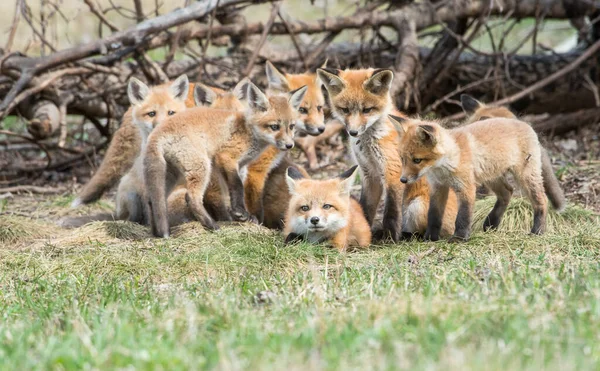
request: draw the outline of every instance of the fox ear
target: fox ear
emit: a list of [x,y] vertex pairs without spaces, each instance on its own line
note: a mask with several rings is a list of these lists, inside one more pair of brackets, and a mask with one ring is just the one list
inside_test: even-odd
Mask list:
[[236,85],[232,90],[233,93],[235,97],[236,97],[241,101],[243,101],[247,99],[248,84],[250,83],[250,79],[246,77],[236,84]]
[[128,89],[127,91],[129,100],[131,105],[136,105],[142,103],[146,98],[150,92],[150,88],[144,83],[135,77],[131,77],[128,84]]
[[187,75],[183,74],[176,79],[169,87],[170,92],[174,98],[181,101],[185,101],[187,98],[189,90],[189,80]]
[[289,93],[289,102],[292,107],[293,107],[294,111],[297,111],[301,104],[305,96],[308,87],[305,85]]
[[327,68],[328,60],[328,58],[326,58],[322,65],[321,64],[320,68],[325,69]]
[[460,98],[462,107],[466,114],[473,114],[475,111],[483,106],[483,104],[471,96],[467,94],[461,94]]
[[297,193],[295,192],[296,188],[296,180],[302,179],[305,177],[294,167],[291,166],[286,169],[286,181],[288,188],[289,192],[292,194]]
[[435,129],[433,126],[429,125],[419,125],[417,128],[417,133],[418,137],[424,145],[425,144],[435,146],[437,143],[437,138],[435,133]]
[[341,179],[339,187],[340,193],[345,195],[349,195],[350,193],[351,188],[354,183],[356,170],[357,170],[358,165],[354,165],[354,166],[344,172],[344,173],[340,174],[339,178]]
[[399,135],[401,136],[407,131],[404,127],[405,122],[406,124],[407,118],[393,115],[387,115],[390,120],[390,121],[394,126]]
[[270,105],[267,97],[256,85],[249,81],[247,85],[247,92],[246,96],[247,96],[248,103],[251,109],[255,111],[267,111]]
[[369,79],[365,81],[363,85],[365,89],[373,94],[378,95],[384,95],[388,93],[391,87],[391,83],[393,79],[394,75],[392,70],[386,69],[379,69],[374,71],[372,75]]
[[213,104],[217,97],[217,94],[209,87],[203,84],[199,83],[195,83],[194,90],[194,99],[196,106],[209,106]]
[[329,94],[333,97],[339,94],[346,87],[344,82],[338,75],[338,70],[318,68],[317,71],[317,75],[327,90]]
[[268,84],[268,89],[280,92],[289,92],[290,89],[288,81],[284,75],[268,60],[265,65]]

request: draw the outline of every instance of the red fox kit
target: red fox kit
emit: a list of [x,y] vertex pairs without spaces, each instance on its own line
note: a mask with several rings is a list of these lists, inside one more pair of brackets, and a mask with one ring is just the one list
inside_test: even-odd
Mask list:
[[192,108],[166,121],[151,133],[144,158],[144,176],[152,213],[153,232],[156,236],[169,237],[166,198],[177,183],[181,180],[185,181],[187,189],[187,203],[195,217],[208,229],[217,229],[216,225],[204,208],[203,197],[210,176],[213,160],[216,168],[223,174],[229,189],[232,217],[236,220],[244,221],[250,219],[244,205],[243,186],[238,170],[249,163],[270,144],[282,150],[293,148],[293,131],[297,116],[297,111],[306,91],[306,86],[283,96],[272,96],[268,97],[249,81],[245,90],[249,109],[244,113],[203,108]]
[[[72,207],[93,202],[97,200],[121,179],[133,165],[135,160],[140,155],[141,143],[140,131],[133,122],[132,107],[123,116],[120,128],[115,132],[105,155],[104,159],[99,168],[90,180],[83,188],[76,199],[72,202]],[[159,117],[164,116],[170,110],[169,105],[180,103],[174,101],[168,90],[171,82],[151,88],[151,95],[155,105],[157,115],[155,117],[157,123]],[[185,103],[188,108],[194,107],[194,85],[192,82]],[[219,88],[209,88],[221,98],[220,94],[225,93]],[[204,101],[203,105],[211,106],[211,101]],[[225,102],[230,101],[225,96]],[[227,102],[232,104],[235,102]]]
[[[307,87],[306,93],[302,102],[298,108],[298,119],[296,123],[296,133],[307,133],[314,137],[325,131],[324,116],[324,107],[325,103],[320,81],[315,74],[308,73],[300,74],[284,74],[277,70],[268,60],[266,66],[266,74],[268,82],[267,94],[284,94],[297,89],[303,86]],[[245,202],[248,211],[262,222],[264,217],[263,200],[265,183],[270,172],[279,165],[286,154],[275,147],[270,146],[252,162],[248,165],[246,177],[244,182]],[[309,164],[313,163],[316,167],[317,158],[314,146],[300,148],[305,152],[309,160]],[[298,137],[294,141],[298,144]]]
[[400,148],[403,165],[401,182],[411,184],[425,175],[429,182],[431,196],[428,214],[428,222],[425,238],[434,241],[439,239],[443,215],[450,187],[455,191],[459,202],[454,234],[450,241],[466,241],[470,235],[473,209],[477,184],[486,184],[498,197],[496,204],[484,222],[484,229],[497,228],[507,207],[512,192],[506,181],[506,175],[509,171],[522,186],[533,205],[534,213],[534,224],[531,233],[542,234],[545,228],[547,202],[543,187],[541,159],[541,148],[536,134],[528,124],[515,119],[497,118],[480,121],[452,130],[448,130],[433,122],[397,117],[392,117],[400,124],[402,140]]
[[[563,211],[566,207],[566,198],[554,173],[549,155],[545,148],[541,147],[542,173],[545,191],[553,207],[558,211]],[[474,98],[466,94],[461,94],[461,104],[465,112],[470,115],[466,122],[469,123],[496,117],[517,118],[507,107],[501,107],[488,106],[480,102]]]
[[[116,215],[118,220],[127,220],[144,224],[149,223],[149,216],[143,201],[145,197],[145,190],[143,178],[143,156],[138,156],[132,168],[122,179],[119,185],[116,200]],[[223,109],[241,110],[243,106],[237,97],[239,87],[234,88],[232,92],[221,92],[197,82],[193,89],[194,100],[197,107],[206,105],[214,108]],[[145,100],[149,99],[154,91],[139,80],[132,78],[129,84],[128,94],[132,105],[132,115],[134,122],[140,129],[142,154],[146,145],[147,138],[154,126],[145,124],[136,118],[140,110],[143,109]],[[205,198],[216,213],[221,212],[225,206],[221,192],[219,174],[214,172],[211,177],[211,182],[217,186],[209,186]],[[187,76],[183,75],[169,87],[174,98],[183,102],[188,95],[189,87]],[[168,198],[173,207],[169,208],[172,220],[185,220],[174,215],[189,215],[186,209],[180,210],[186,203],[176,199],[178,193]],[[173,115],[177,112],[173,110],[168,112],[168,117]],[[187,106],[183,105],[179,108],[185,110]]]
[[389,236],[395,241],[399,240],[402,228],[402,217],[401,210],[404,187],[400,180],[402,166],[398,153],[400,138],[392,123],[388,120],[388,114],[395,112],[390,93],[390,88],[394,73],[387,69],[344,70],[346,71],[318,69],[318,75],[328,91],[333,115],[344,123],[349,134],[352,152],[360,167],[363,181],[360,203],[366,215],[368,222],[372,227],[384,189],[386,193],[383,227],[384,236]]
[[304,179],[302,175],[293,168],[288,168],[287,181],[291,197],[285,221],[284,235],[287,243],[298,238],[314,243],[329,241],[336,249],[343,250],[350,246],[367,247],[371,241],[371,229],[358,202],[349,196],[357,166],[356,165],[336,179],[326,180],[318,180]]
[[[142,154],[149,134],[157,125],[168,117],[187,108],[185,104],[189,89],[189,82],[186,75],[182,75],[166,88],[160,87],[151,88],[133,76],[130,80],[128,86],[128,96],[131,106],[131,115],[134,124],[139,130]],[[116,200],[116,215],[118,220],[127,220],[143,224],[148,223],[147,214],[143,201],[145,192],[143,184],[142,164],[142,157],[138,156],[132,168],[122,179],[118,188]],[[158,109],[167,105],[167,109]]]

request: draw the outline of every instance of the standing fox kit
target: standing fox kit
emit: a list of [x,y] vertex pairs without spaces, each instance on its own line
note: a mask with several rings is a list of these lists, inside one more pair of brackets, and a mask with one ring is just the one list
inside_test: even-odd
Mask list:
[[312,243],[330,242],[336,249],[343,250],[350,246],[367,247],[371,241],[371,229],[358,202],[349,196],[357,166],[356,165],[336,179],[326,180],[318,180],[304,179],[302,175],[293,168],[288,168],[286,179],[291,196],[288,210],[285,221],[284,235],[287,243],[297,239],[304,239]]
[[388,119],[388,114],[395,111],[390,93],[390,89],[393,78],[393,72],[387,69],[345,70],[346,71],[318,69],[318,75],[328,91],[333,115],[345,125],[350,137],[352,152],[361,169],[363,184],[360,202],[369,223],[372,227],[384,189],[386,194],[383,222],[383,234],[398,242],[402,228],[402,218],[401,209],[404,187],[400,180],[402,166],[398,153],[400,138],[394,126]]
[[497,118],[480,121],[452,130],[445,129],[436,123],[398,117],[390,117],[397,123],[402,140],[400,148],[403,165],[401,182],[411,184],[424,176],[428,178],[430,189],[430,203],[428,213],[428,221],[425,239],[439,241],[443,215],[450,187],[457,195],[459,206],[452,241],[464,241],[469,238],[477,184],[485,184],[497,195],[497,201],[493,209],[486,218],[483,226],[484,230],[498,227],[512,194],[512,189],[506,180],[506,174],[510,172],[523,188],[532,204],[534,212],[534,222],[531,232],[538,235],[545,231],[547,202],[543,184],[541,150],[537,135],[528,124],[515,119]]
[[[324,106],[325,102],[319,79],[314,73],[294,74],[284,74],[277,70],[268,60],[265,67],[268,82],[267,95],[286,94],[306,85],[306,92],[302,101],[298,108],[298,117],[295,128],[297,132],[306,133],[312,136],[318,135],[325,131],[324,114]],[[264,207],[273,207],[273,205],[267,205],[263,204],[264,191],[269,174],[279,168],[278,174],[285,175],[288,161],[283,161],[286,153],[273,146],[269,147],[248,165],[247,173],[244,184],[246,206],[251,215],[255,215],[261,223],[264,222],[264,215],[269,213],[273,210],[264,210]],[[315,146],[303,146],[296,136],[295,141],[306,154],[310,167],[316,167],[317,163],[316,150]]]
[[[561,213],[566,207],[566,198],[554,173],[549,155],[545,148],[541,146],[542,173],[545,191],[554,209]],[[480,102],[474,98],[466,94],[461,94],[461,104],[464,110],[469,116],[466,123],[472,123],[476,121],[499,117],[512,118],[517,118],[510,110],[505,107],[488,106]]]
[[166,121],[152,132],[149,138],[144,159],[144,177],[151,209],[153,233],[157,236],[169,237],[166,197],[180,180],[185,181],[187,189],[187,202],[194,217],[209,229],[218,229],[213,219],[206,212],[203,202],[203,195],[209,181],[213,160],[216,167],[223,174],[229,189],[232,216],[234,220],[249,220],[249,215],[245,209],[243,187],[238,170],[246,165],[258,155],[270,144],[282,150],[287,150],[293,147],[293,131],[297,116],[297,109],[303,98],[307,88],[303,87],[284,96],[274,96],[268,97],[249,81],[245,86],[248,109],[245,113],[203,108],[192,108]]
[[[139,130],[141,141],[141,153],[143,154],[148,136],[156,126],[167,118],[187,108],[185,102],[188,95],[189,83],[187,76],[183,74],[168,86],[150,87],[134,77],[130,79],[128,86],[128,96],[131,106],[132,119],[134,124]],[[132,169],[122,178],[118,188],[116,200],[116,215],[118,220],[127,220],[143,224],[148,223],[148,213],[145,209],[144,203],[145,193],[143,178],[143,167],[142,154],[136,158]]]

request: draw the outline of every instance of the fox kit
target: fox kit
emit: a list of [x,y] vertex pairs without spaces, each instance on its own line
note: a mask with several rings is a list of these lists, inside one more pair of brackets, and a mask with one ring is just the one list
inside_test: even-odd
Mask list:
[[306,86],[288,94],[268,97],[251,82],[247,82],[245,91],[249,109],[245,113],[203,108],[193,108],[167,120],[150,134],[144,158],[144,176],[152,213],[153,232],[156,236],[169,237],[166,198],[177,183],[181,180],[185,181],[187,189],[187,203],[196,219],[209,229],[217,229],[216,225],[205,209],[203,202],[203,195],[209,181],[213,160],[216,168],[223,174],[229,189],[231,206],[231,215],[236,220],[248,220],[249,216],[244,205],[243,185],[239,175],[239,169],[249,163],[270,144],[282,150],[293,148],[293,132],[298,109],[306,91]]
[[[189,82],[186,75],[182,75],[168,86],[151,88],[133,76],[130,80],[128,86],[128,96],[131,106],[131,115],[133,123],[139,130],[142,154],[149,134],[157,125],[168,117],[186,109],[186,100],[189,88]],[[116,200],[116,213],[117,219],[131,221],[144,224],[148,222],[143,200],[145,192],[143,184],[142,164],[142,157],[138,155],[132,168],[122,179],[118,188]]]
[[452,241],[466,241],[470,235],[473,209],[477,184],[486,184],[497,196],[497,202],[483,224],[484,230],[498,227],[512,194],[512,190],[506,181],[506,175],[509,171],[526,192],[533,206],[534,212],[534,224],[531,233],[540,234],[544,232],[545,227],[547,203],[543,186],[541,158],[541,148],[536,134],[528,124],[515,119],[497,118],[480,121],[452,130],[448,130],[433,122],[393,117],[401,126],[402,143],[400,147],[403,166],[401,182],[411,184],[425,175],[429,182],[431,198],[428,213],[428,222],[425,238],[434,241],[439,239],[443,216],[450,187],[456,192],[459,204]]
[[326,180],[319,180],[303,179],[302,175],[292,168],[288,168],[287,181],[291,198],[285,221],[284,235],[287,243],[298,238],[307,240],[312,243],[318,243],[328,241],[337,249],[344,250],[350,246],[367,247],[371,242],[371,232],[370,227],[358,202],[349,196],[357,166],[356,165],[336,179]]
[[[303,101],[298,108],[298,119],[296,123],[296,133],[307,133],[312,136],[318,135],[326,130],[324,119],[324,107],[325,101],[321,87],[321,83],[316,75],[311,73],[297,74],[284,74],[277,70],[268,60],[266,66],[266,73],[268,84],[267,95],[280,94],[285,94],[303,86],[307,86]],[[257,217],[259,221],[263,223],[263,192],[267,178],[270,172],[280,164],[286,153],[271,145],[252,162],[248,165],[247,174],[244,182],[245,202],[248,211]],[[316,167],[317,160],[314,146],[301,148],[306,154],[309,161],[309,166],[314,165]],[[298,138],[294,141],[298,144]]]
[[[152,97],[158,94],[164,94],[165,87],[150,88],[140,81],[134,78],[131,79],[128,88],[128,94],[132,107],[132,115],[135,125],[139,127],[141,142],[141,150],[143,154],[148,135],[157,125],[168,117],[187,108],[186,101],[190,90],[187,76],[183,75],[166,88],[166,94],[171,97],[171,101],[179,102],[178,106],[172,104],[166,114],[161,116],[155,106],[148,106],[152,101]],[[143,176],[143,156],[139,155],[136,160],[131,170],[124,176],[119,184],[116,201],[116,217],[120,220],[127,220],[144,224],[148,223],[147,211],[143,202],[145,191]],[[226,93],[218,89],[208,87],[197,82],[193,88],[194,101],[196,106],[207,105],[215,108],[241,110],[241,103],[233,93]],[[173,204],[171,210],[173,214],[188,214],[186,210],[179,207],[186,204],[176,199],[175,195],[169,199]],[[214,194],[209,193],[204,197],[211,201],[211,205],[222,205],[222,193]],[[214,175],[210,182],[219,185],[219,179]],[[151,117],[152,122],[143,120]],[[173,216],[172,220],[177,220],[177,216]],[[208,187],[213,192],[218,192]]]
[[[123,116],[120,128],[115,131],[104,158],[100,166],[88,183],[83,188],[76,199],[72,203],[71,207],[76,207],[96,201],[107,191],[112,187],[129,171],[140,154],[141,146],[141,138],[139,129],[133,122],[131,106]],[[190,108],[195,106],[194,97],[194,85],[192,82],[185,102],[187,107]],[[166,88],[172,83],[167,83],[156,87],[166,93]],[[159,116],[164,114],[163,110],[167,106],[157,106],[157,112]],[[222,89],[214,88],[209,88],[217,94],[223,93]],[[165,96],[165,103],[168,103],[169,96]]]
[[[545,191],[554,209],[560,212],[566,208],[566,198],[554,173],[550,157],[546,149],[541,146],[542,173]],[[461,94],[461,104],[464,110],[469,116],[466,123],[470,123],[491,118],[503,117],[508,118],[517,118],[508,108],[504,107],[487,106],[474,98],[466,94]]]
[[398,153],[400,137],[387,116],[394,111],[390,90],[394,72],[388,69],[338,70],[318,69],[318,75],[328,91],[333,116],[344,123],[349,134],[352,152],[360,167],[363,181],[360,203],[366,215],[368,222],[372,227],[384,189],[386,193],[383,227],[384,236],[389,236],[395,241],[399,240],[402,228],[402,217],[401,210],[404,187],[400,180],[402,166]]

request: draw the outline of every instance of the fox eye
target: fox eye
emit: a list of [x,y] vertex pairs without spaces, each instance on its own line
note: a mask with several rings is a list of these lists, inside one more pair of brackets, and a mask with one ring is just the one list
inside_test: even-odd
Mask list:
[[175,114],[175,111],[170,110],[169,112],[168,110],[168,115],[171,116]]
[[483,116],[478,120],[486,120],[491,118],[488,116]]
[[416,158],[414,158],[413,161],[416,165],[417,164],[421,163],[422,159]]
[[155,117],[156,113],[155,111],[151,111],[147,113],[147,116],[151,117]]
[[317,106],[317,111],[320,112],[321,112],[323,107],[321,106]]
[[346,106],[346,108],[342,107],[338,107],[339,110],[343,112],[343,113],[347,115],[348,113],[349,115],[350,111]]
[[305,107],[301,107],[298,109],[301,114],[307,114],[308,112],[308,111]]
[[300,210],[307,212],[305,211],[309,211],[310,208],[308,207],[310,206],[304,205],[303,206],[302,205],[300,209],[302,209]]
[[280,125],[278,124],[274,124],[270,125],[271,130],[276,131],[278,131],[280,129]]
[[366,114],[370,113],[373,109],[375,107],[366,107],[362,109],[362,113]]
[[328,210],[328,209],[332,208],[332,205],[328,204],[324,204],[323,207],[324,210]]
[[295,124],[291,124],[289,127],[290,130],[293,130],[295,128]]

